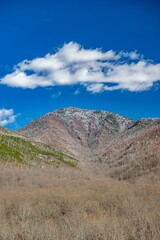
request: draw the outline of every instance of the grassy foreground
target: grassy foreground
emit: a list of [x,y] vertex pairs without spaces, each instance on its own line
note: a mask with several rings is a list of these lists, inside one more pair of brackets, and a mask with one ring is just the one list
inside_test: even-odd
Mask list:
[[160,190],[159,183],[148,183],[142,180],[136,183],[132,183],[110,179],[99,168],[90,169],[89,167],[73,168],[47,166],[43,169],[39,167],[16,166],[12,164],[5,165],[1,164],[0,169],[0,240],[29,240],[33,239],[38,240],[130,240],[160,240]]

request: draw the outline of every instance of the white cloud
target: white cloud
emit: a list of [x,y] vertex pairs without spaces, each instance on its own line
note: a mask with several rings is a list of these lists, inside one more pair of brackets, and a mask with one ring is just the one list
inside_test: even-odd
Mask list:
[[0,109],[0,126],[5,126],[11,123],[14,123],[15,121],[16,115],[14,115],[14,110],[12,109],[6,109],[2,108],[4,109]]
[[46,87],[60,85],[83,84],[88,91],[95,93],[105,91],[123,89],[131,91],[143,91],[152,87],[160,78],[160,63],[154,63],[144,59],[144,57],[135,51],[131,52],[124,52],[122,51],[118,53],[112,50],[104,52],[100,49],[85,49],[78,44],[73,42],[70,42],[57,50],[57,52],[53,54],[48,54],[43,57],[30,60],[25,60],[16,65],[13,72],[3,77],[0,81],[0,83],[13,87],[27,88]]
[[104,91],[104,84],[100,83],[91,83],[93,84],[89,84],[87,87],[87,91],[94,93],[98,93]]

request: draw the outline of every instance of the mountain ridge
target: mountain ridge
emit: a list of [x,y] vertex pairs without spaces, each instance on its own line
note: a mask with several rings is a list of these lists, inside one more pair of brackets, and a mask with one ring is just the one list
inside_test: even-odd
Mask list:
[[31,165],[52,164],[67,164],[72,165],[85,166],[97,164],[105,167],[107,174],[112,177],[120,179],[133,179],[145,175],[160,175],[160,118],[143,118],[138,120],[134,120],[123,116],[105,111],[83,109],[72,107],[60,109],[49,113],[31,122],[25,127],[16,132],[0,127],[0,157],[2,161],[10,161],[31,164]]
[[[116,175],[124,175],[126,178],[129,164],[136,165],[137,158],[138,156],[138,163],[140,166],[146,157],[146,162],[159,158],[160,154],[159,148],[156,150],[151,160],[149,157],[154,150],[154,144],[160,144],[160,135],[159,131],[160,127],[160,118],[142,118],[138,120],[135,120],[116,114],[107,111],[82,109],[73,107],[69,107],[67,108],[63,108],[49,113],[33,121],[19,131],[21,133],[32,138],[37,141],[41,141],[59,150],[62,150],[74,157],[81,162],[86,163],[104,163],[118,172],[120,167],[125,166],[123,169],[123,173]],[[147,137],[147,133],[150,137],[149,144],[146,146]],[[130,153],[131,149],[130,145],[133,146],[132,154]],[[157,137],[155,142],[155,133],[157,130]]]
[[[63,108],[49,113],[39,118],[34,121],[30,122],[28,126],[18,131],[37,140],[43,140],[48,143],[56,147],[63,142],[69,141],[70,145],[74,145],[81,148],[82,152],[83,152],[90,148],[95,147],[99,139],[99,135],[102,135],[102,132],[107,131],[109,135],[109,138],[112,138],[112,133],[117,131],[121,131],[125,128],[126,122],[128,124],[132,122],[132,120],[113,113],[97,110],[90,110],[71,107],[67,108]],[[56,139],[59,138],[59,144],[56,144]],[[38,137],[42,134],[44,139]],[[74,152],[72,149],[70,153]],[[50,136],[53,134],[55,136]],[[68,148],[65,149],[68,151]]]

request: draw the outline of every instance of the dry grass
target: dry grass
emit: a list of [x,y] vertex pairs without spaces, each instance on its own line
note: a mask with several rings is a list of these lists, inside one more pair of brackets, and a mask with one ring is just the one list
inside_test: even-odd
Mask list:
[[160,188],[158,183],[152,183],[142,182],[132,183],[111,179],[106,176],[106,171],[104,167],[83,167],[79,169],[45,167],[44,169],[40,168],[19,167],[11,165],[0,165],[0,240],[8,240],[12,239],[19,240],[55,240],[150,240],[160,240]]

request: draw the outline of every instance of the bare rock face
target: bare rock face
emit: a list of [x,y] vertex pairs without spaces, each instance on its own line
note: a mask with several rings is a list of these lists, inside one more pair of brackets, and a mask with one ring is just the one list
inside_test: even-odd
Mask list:
[[90,110],[80,109],[72,107],[65,108],[49,113],[42,117],[30,123],[24,128],[19,130],[19,132],[38,141],[46,143],[59,150],[62,150],[70,154],[78,160],[83,162],[98,163],[107,163],[109,168],[113,169],[113,176],[124,179],[128,178],[132,175],[136,175],[140,176],[142,172],[147,173],[148,169],[156,170],[159,165],[160,157],[160,119],[155,119],[151,118],[147,119],[141,119],[136,121],[116,114],[104,111]]

